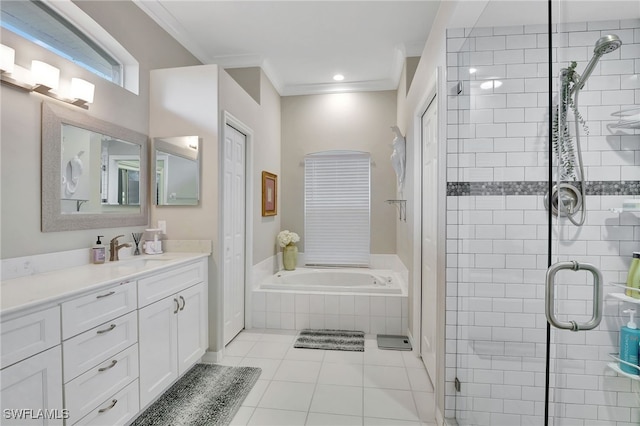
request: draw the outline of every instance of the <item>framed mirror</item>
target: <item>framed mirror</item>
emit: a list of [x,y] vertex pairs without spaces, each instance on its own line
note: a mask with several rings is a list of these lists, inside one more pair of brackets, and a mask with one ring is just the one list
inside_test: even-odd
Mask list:
[[201,139],[197,136],[183,136],[179,137],[153,138],[152,162],[155,166],[155,171],[152,175],[152,198],[155,205],[188,206],[198,205],[200,196],[199,186],[200,174],[200,151]]
[[61,106],[43,103],[42,108],[42,232],[48,232],[144,225],[148,225],[148,171],[148,139],[145,135]]

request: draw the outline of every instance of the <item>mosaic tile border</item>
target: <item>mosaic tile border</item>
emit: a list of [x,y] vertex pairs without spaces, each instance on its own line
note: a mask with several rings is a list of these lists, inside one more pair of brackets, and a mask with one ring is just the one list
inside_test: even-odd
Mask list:
[[[508,195],[546,195],[548,188],[548,181],[517,181],[487,182],[447,182],[447,196],[485,196]],[[640,181],[592,181],[587,183],[586,191],[587,195],[630,195],[628,196],[640,195]],[[579,187],[579,182],[575,185]]]

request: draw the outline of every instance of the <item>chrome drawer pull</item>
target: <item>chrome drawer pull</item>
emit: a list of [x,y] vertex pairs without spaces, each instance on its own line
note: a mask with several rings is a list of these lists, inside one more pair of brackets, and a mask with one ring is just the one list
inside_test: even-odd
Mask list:
[[186,303],[186,302],[183,296],[179,296],[179,297],[182,302],[182,308],[181,306],[180,311],[184,310]]
[[96,298],[98,299],[110,296],[116,293],[115,291],[109,291],[111,292],[101,295],[97,295]]
[[118,401],[117,399],[113,399],[111,405],[107,407],[99,409],[98,412],[101,413],[105,412],[111,409],[115,406]]
[[103,367],[98,369],[99,372],[103,372],[112,368],[116,365],[118,361],[116,360],[112,360],[112,362],[109,366]]
[[176,303],[176,308],[174,312],[172,313],[176,314],[179,310],[180,308],[180,304],[177,298],[174,298],[174,302]]
[[111,324],[109,328],[108,329],[100,330],[97,331],[97,334],[101,334],[106,333],[113,330],[116,326],[115,324]]

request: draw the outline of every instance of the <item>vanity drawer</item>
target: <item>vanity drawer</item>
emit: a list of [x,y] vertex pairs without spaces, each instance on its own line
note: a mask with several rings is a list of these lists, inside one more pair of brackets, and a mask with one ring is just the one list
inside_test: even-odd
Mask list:
[[94,425],[98,426],[111,425],[115,426],[124,425],[130,420],[138,414],[139,408],[138,380],[137,379],[119,392],[111,396],[103,403],[93,410],[87,415],[73,425]]
[[65,385],[65,407],[69,412],[71,423],[82,418],[99,406],[104,406],[109,396],[116,393],[138,378],[138,348],[136,344],[110,358],[106,361],[83,374]]
[[137,316],[135,311],[101,325],[63,342],[64,366],[64,383],[68,382],[74,378],[121,351],[136,343],[138,338]]
[[0,367],[4,368],[21,360],[60,344],[61,337],[60,324],[60,308],[57,306],[45,310],[2,322],[0,327],[1,331],[1,341],[0,350],[1,356]]
[[138,280],[138,299],[140,308],[171,295],[183,289],[203,281],[205,273],[204,261],[199,262],[161,272],[156,275],[144,278]]
[[105,322],[135,310],[137,307],[136,282],[125,281],[115,286],[100,290],[67,302],[62,304],[62,338],[67,339]]

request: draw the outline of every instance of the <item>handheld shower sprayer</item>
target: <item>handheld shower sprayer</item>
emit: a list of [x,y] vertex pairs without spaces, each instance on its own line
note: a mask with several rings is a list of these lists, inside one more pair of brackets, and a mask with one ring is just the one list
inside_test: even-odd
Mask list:
[[601,37],[596,43],[594,49],[594,55],[585,68],[584,72],[579,78],[579,83],[573,86],[571,91],[572,95],[576,91],[582,89],[601,57],[604,55],[614,51],[622,45],[622,42],[617,35],[612,34]]
[[[580,128],[579,123],[582,119],[578,112],[578,103],[579,93],[583,88],[602,56],[618,49],[623,43],[617,35],[611,34],[598,39],[594,48],[594,55],[589,62],[581,76],[574,72],[575,62],[568,68],[561,69],[560,76],[562,86],[567,91],[561,90],[562,96],[559,96],[559,103],[557,115],[559,132],[554,140],[562,148],[557,148],[558,160],[558,171],[557,182],[545,199],[545,204],[552,209],[554,216],[566,216],[575,226],[582,226],[586,218],[586,186],[580,139]],[[577,184],[562,183],[561,167],[566,167],[563,161],[571,163],[573,159],[573,151],[572,142],[566,122],[566,113],[570,105],[576,116],[575,121],[575,131],[578,174],[573,176]],[[561,158],[563,150],[570,153],[569,158]],[[576,220],[572,217],[580,211],[580,219]],[[574,82],[570,89],[566,86]],[[573,73],[573,80],[570,74]],[[569,168],[573,170],[573,165]]]

